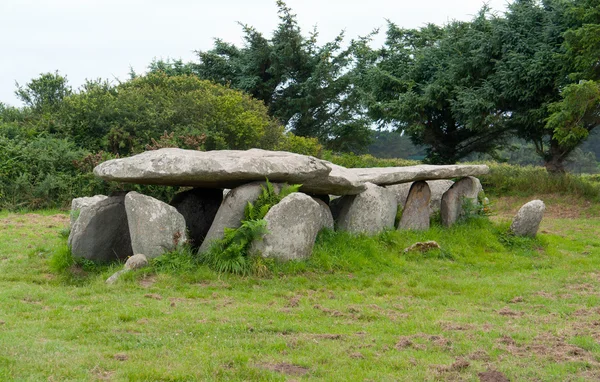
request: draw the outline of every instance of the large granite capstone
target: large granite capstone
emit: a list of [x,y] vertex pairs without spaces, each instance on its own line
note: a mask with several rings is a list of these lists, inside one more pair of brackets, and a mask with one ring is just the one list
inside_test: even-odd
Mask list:
[[113,159],[99,164],[94,170],[95,175],[105,180],[141,184],[180,186],[189,186],[205,188],[233,188],[255,181],[262,181],[266,178],[275,183],[302,184],[304,192],[316,194],[356,194],[365,189],[362,182],[344,168],[313,157],[281,151],[269,151],[260,149],[240,150],[218,150],[206,152],[173,148],[166,148],[158,150],[149,151],[126,158]]

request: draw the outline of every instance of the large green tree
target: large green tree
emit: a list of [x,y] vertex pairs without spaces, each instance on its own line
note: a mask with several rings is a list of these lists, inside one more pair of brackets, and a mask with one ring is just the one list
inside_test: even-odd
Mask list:
[[365,150],[371,138],[370,121],[364,117],[359,92],[355,91],[356,81],[356,59],[354,53],[357,47],[365,44],[363,40],[353,41],[344,48],[342,34],[332,41],[322,45],[318,45],[316,29],[307,36],[302,34],[295,16],[283,1],[277,1],[279,13],[279,24],[270,38],[250,26],[242,25],[245,43],[243,48],[216,38],[213,50],[198,52],[199,62],[185,65],[178,61],[152,63],[150,69],[164,71],[169,74],[194,73],[200,77],[245,91],[265,103],[270,113],[296,135],[317,138],[329,148],[334,150],[360,152]]
[[494,69],[494,64],[501,54],[501,43],[494,29],[494,17],[489,15],[485,7],[472,22],[453,22],[443,27],[429,25],[420,29],[402,29],[393,24],[389,24],[385,46],[375,54],[367,52],[363,58],[374,63],[361,79],[371,117],[383,124],[389,124],[397,129],[408,133],[415,144],[428,146],[426,160],[433,163],[453,163],[472,153],[493,151],[502,140],[507,129],[503,122],[502,110],[494,103],[496,91],[488,80]]

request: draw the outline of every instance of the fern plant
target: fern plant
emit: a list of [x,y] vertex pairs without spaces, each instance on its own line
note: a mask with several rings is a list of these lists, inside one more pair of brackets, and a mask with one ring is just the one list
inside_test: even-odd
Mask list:
[[256,265],[249,256],[250,245],[255,240],[259,240],[268,232],[267,223],[264,219],[270,208],[278,203],[284,198],[290,194],[298,191],[301,185],[284,185],[278,193],[274,186],[267,179],[265,185],[261,187],[261,193],[254,203],[248,202],[245,208],[244,215],[241,226],[237,229],[225,228],[223,238],[214,242],[206,253],[201,255],[200,260],[214,270],[221,273],[230,273],[242,275],[246,275],[259,270],[263,273],[264,267]]
[[217,272],[244,275],[249,274],[252,267],[248,257],[249,248],[253,240],[261,237],[267,233],[266,221],[263,219],[259,220],[248,220],[242,221],[242,225],[238,229],[225,228],[224,237],[220,240],[214,242],[206,253],[205,252],[200,260]]
[[290,194],[298,191],[301,185],[284,185],[279,192],[276,191],[274,186],[267,179],[264,186],[261,185],[262,192],[254,203],[248,202],[245,209],[245,220],[259,220],[264,218],[271,207],[279,203],[284,198]]

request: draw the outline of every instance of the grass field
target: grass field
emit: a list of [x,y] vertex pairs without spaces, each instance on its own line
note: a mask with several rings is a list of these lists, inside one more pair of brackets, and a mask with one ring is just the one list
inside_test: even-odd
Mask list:
[[[600,378],[600,206],[594,203],[547,195],[548,213],[537,239],[516,239],[506,234],[508,224],[504,218],[511,216],[526,199],[516,197],[494,200],[497,214],[490,219],[478,217],[447,231],[435,226],[426,233],[387,232],[373,238],[327,233],[320,236],[311,261],[277,266],[265,277],[242,277],[217,274],[204,267],[192,267],[190,262],[166,262],[167,267],[142,269],[109,287],[104,281],[118,266],[93,269],[72,268],[68,274],[52,271],[49,260],[65,243],[59,232],[69,223],[67,214],[56,211],[22,214],[0,212],[0,380],[62,381],[67,380],[309,380],[406,381],[429,380],[503,381],[582,381]],[[403,248],[423,240],[436,240],[443,249],[426,253],[403,253]]]

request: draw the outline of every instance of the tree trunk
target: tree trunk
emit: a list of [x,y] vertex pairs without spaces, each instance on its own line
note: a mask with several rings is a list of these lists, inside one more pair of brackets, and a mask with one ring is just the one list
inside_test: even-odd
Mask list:
[[550,142],[550,146],[548,151],[545,156],[544,161],[544,165],[547,171],[551,174],[557,175],[564,174],[566,171],[564,166],[564,162],[568,154],[572,150],[565,150],[561,148],[558,142],[553,139]]

